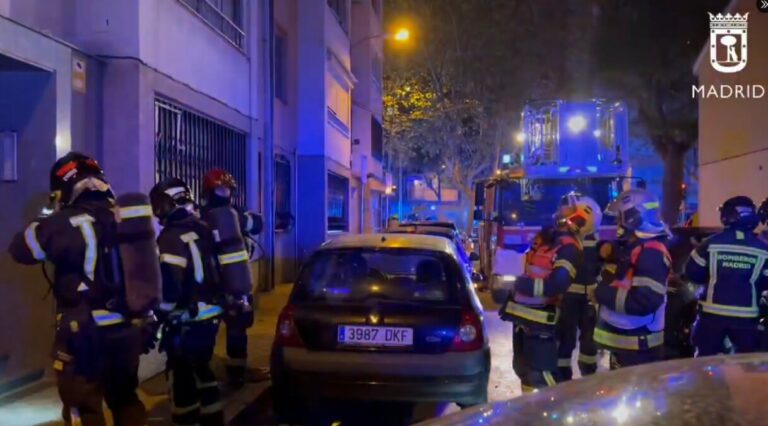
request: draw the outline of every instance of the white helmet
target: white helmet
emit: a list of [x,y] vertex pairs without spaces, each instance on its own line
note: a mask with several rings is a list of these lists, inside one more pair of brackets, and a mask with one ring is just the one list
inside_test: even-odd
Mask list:
[[602,214],[601,209],[595,200],[589,197],[576,192],[570,192],[562,197],[558,209],[555,216],[558,226],[564,226],[582,238],[595,233],[602,220]]

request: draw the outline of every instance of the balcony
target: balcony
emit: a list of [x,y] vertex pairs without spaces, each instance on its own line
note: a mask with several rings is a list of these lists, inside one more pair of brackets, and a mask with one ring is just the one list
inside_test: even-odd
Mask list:
[[243,20],[243,11],[242,2],[238,0],[214,0],[212,1],[221,5],[217,7],[209,0],[178,0],[185,5],[196,14],[213,29],[218,32],[241,50],[245,48],[245,32],[241,29],[242,25],[234,23]]

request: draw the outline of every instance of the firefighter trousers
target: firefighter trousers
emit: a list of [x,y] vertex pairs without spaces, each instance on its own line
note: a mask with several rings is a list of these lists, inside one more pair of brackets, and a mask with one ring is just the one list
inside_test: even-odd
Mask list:
[[597,369],[597,348],[593,338],[596,321],[596,309],[585,296],[577,295],[567,295],[562,298],[560,306],[560,315],[557,326],[558,348],[558,368],[560,379],[564,381],[571,380],[573,374],[571,360],[572,355],[578,339],[579,347],[578,365],[582,376],[593,374]]
[[173,340],[174,344],[168,346],[168,353],[169,391],[172,405],[172,420],[174,425],[188,425],[217,426],[224,425],[224,416],[218,383],[210,366],[218,328],[218,319],[192,322],[183,324],[180,329],[174,330],[177,335],[167,337]]
[[556,385],[559,375],[557,369],[557,343],[554,331],[539,331],[527,326],[515,324],[513,335],[513,368],[521,382],[523,393],[531,392],[537,389]]
[[69,345],[57,345],[55,366],[58,392],[63,404],[62,414],[66,425],[99,426],[106,425],[102,405],[105,401],[113,416],[115,426],[144,426],[147,419],[145,407],[137,396],[139,359],[142,352],[142,343],[141,332],[139,328],[123,324],[81,330],[83,333],[95,333],[93,341],[96,346],[91,348],[89,355],[79,349],[87,349],[69,340]]
[[703,313],[699,313],[693,329],[692,342],[696,349],[696,357],[714,355],[724,352],[724,343],[727,338],[732,343],[735,353],[745,353],[754,352],[760,350],[761,334],[758,319],[728,317]]
[[252,309],[244,311],[236,310],[232,312],[228,312],[224,317],[224,321],[226,325],[226,347],[228,360],[227,363],[227,374],[230,381],[237,383],[242,384],[245,379],[245,375],[247,368],[248,346],[248,341],[247,330],[253,325],[254,319],[254,312]]
[[610,360],[610,369],[613,370],[644,364],[656,362],[662,360],[662,347],[656,347],[647,350],[629,351],[611,351]]

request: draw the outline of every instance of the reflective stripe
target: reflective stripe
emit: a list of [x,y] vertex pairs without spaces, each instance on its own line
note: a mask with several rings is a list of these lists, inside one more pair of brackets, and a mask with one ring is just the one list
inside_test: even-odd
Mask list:
[[240,252],[231,253],[218,256],[219,264],[224,265],[240,262],[244,262],[248,261],[248,253],[245,251],[238,251]]
[[200,404],[198,403],[193,404],[193,405],[185,407],[173,406],[172,409],[172,414],[175,415],[181,415],[195,411],[199,409],[200,409]]
[[36,222],[32,222],[26,229],[24,233],[25,242],[35,260],[41,261],[46,258],[46,253],[44,252],[37,239],[36,233],[36,229],[40,223]]
[[633,286],[642,287],[649,287],[654,291],[662,295],[666,294],[666,287],[665,285],[647,277],[634,277],[632,284]]
[[580,353],[578,358],[578,362],[586,364],[596,364],[598,360],[596,355],[588,355],[581,353]]
[[63,371],[64,367],[64,363],[60,360],[55,360],[53,363],[53,369],[56,371]]
[[87,277],[92,281],[95,279],[95,270],[97,259],[97,241],[95,231],[93,227],[94,218],[86,214],[75,216],[70,218],[70,223],[75,227],[79,228],[85,241],[86,248],[85,248],[84,271]]
[[647,202],[642,204],[644,208],[650,210],[654,209],[658,209],[660,205],[659,204],[658,202]]
[[558,313],[553,314],[524,306],[520,304],[508,301],[506,305],[505,312],[511,315],[515,316],[535,322],[550,325],[554,325],[559,317]]
[[701,267],[705,267],[706,266],[706,262],[695,250],[691,252],[691,259]]
[[739,240],[744,240],[745,236],[744,232],[742,231],[736,231],[736,239]]
[[190,317],[189,311],[185,311],[182,317],[182,321],[189,322],[202,321],[214,318],[223,313],[223,309],[216,305],[209,305],[199,301],[198,306],[198,313],[196,317]]
[[594,240],[584,240],[582,244],[584,248],[589,248],[598,246],[597,245],[598,241]]
[[594,341],[603,345],[620,349],[633,350],[640,350],[640,340],[646,340],[648,348],[652,348],[663,344],[664,338],[664,333],[662,332],[653,333],[646,336],[628,336],[612,333],[602,329],[598,328],[594,330]]
[[193,263],[194,267],[194,273],[195,279],[199,284],[203,284],[204,275],[201,255],[198,247],[195,241],[200,238],[195,232],[191,232],[185,234],[180,237],[182,241],[188,244],[190,250]]
[[561,358],[563,359],[558,359],[558,367],[571,367],[571,359],[569,358]]
[[247,359],[245,358],[229,358],[227,362],[228,367],[229,366],[236,367],[246,367],[247,365]]
[[734,252],[742,254],[750,254],[756,256],[768,257],[768,251],[763,250],[745,246],[738,245],[722,244],[713,244],[709,246],[709,251],[720,252]]
[[119,209],[119,215],[121,219],[129,219],[141,217],[152,217],[153,213],[150,205],[137,205],[139,206],[124,207]]
[[542,374],[548,386],[555,386],[556,382],[551,373],[552,372],[546,371],[542,371]]
[[573,278],[576,276],[576,270],[572,263],[567,260],[563,259],[561,259],[554,262],[553,269],[560,267],[562,267],[568,270],[570,276]]
[[161,254],[160,258],[160,262],[178,266],[185,269],[188,264],[187,260],[183,257],[171,254]]
[[568,289],[567,291],[570,293],[582,294],[586,294],[587,290],[589,286],[581,284],[571,284]]
[[611,273],[615,273],[617,270],[617,265],[615,264],[606,264],[604,267],[605,270]]
[[217,388],[218,386],[218,382],[214,381],[210,382],[203,382],[197,381],[196,385],[197,389],[202,389]]
[[731,306],[712,303],[704,301],[699,301],[702,311],[712,314],[723,316],[745,318],[756,318],[759,314],[759,309],[757,306],[747,307]]
[[223,406],[221,402],[217,402],[212,404],[203,406],[200,407],[200,413],[203,414],[210,414],[219,412],[223,410]]
[[537,391],[538,390],[534,387],[529,386],[522,384],[521,385],[521,389],[523,393],[533,393]]
[[163,302],[159,304],[159,310],[169,312],[175,309],[177,303],[173,303]]
[[628,295],[628,289],[620,288],[616,294],[615,307],[616,305],[616,312],[622,314],[626,314],[625,307],[626,299]]
[[541,278],[536,278],[535,280],[534,278],[533,295],[535,297],[543,297],[544,295],[544,280]]
[[91,314],[94,320],[98,326],[105,326],[117,324],[124,322],[124,317],[119,313],[106,310],[92,310]]

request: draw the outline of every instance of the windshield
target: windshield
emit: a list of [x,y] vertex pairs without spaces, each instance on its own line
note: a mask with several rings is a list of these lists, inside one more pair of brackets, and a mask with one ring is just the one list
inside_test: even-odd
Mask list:
[[566,179],[529,179],[525,181],[525,187],[521,189],[523,180],[511,180],[500,184],[497,190],[498,210],[503,225],[543,226],[553,224],[552,216],[557,209],[562,196],[571,191],[576,191],[593,198],[600,206],[604,210],[611,198],[613,178],[568,178]]
[[358,302],[373,299],[430,303],[455,302],[457,295],[457,290],[461,277],[455,261],[448,255],[436,252],[405,249],[347,249],[345,250],[322,250],[314,255],[301,272],[294,295],[294,301],[324,301],[332,303]]

